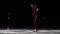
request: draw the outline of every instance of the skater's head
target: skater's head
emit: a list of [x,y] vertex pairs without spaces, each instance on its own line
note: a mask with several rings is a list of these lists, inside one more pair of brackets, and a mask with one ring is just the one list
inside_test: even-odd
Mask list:
[[33,3],[32,5],[31,3],[31,6],[32,8],[36,8],[37,6],[37,5]]

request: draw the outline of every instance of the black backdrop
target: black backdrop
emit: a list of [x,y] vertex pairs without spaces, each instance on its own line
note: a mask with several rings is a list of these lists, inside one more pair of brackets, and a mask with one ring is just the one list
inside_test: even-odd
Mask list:
[[[8,24],[5,20],[1,20],[0,23],[1,21],[0,28],[7,28],[8,25],[10,28],[19,29],[21,28],[26,29],[24,28],[29,29],[33,29],[33,24],[32,11],[30,6],[32,3],[36,3],[39,9],[38,13],[37,24],[37,28],[40,29],[60,29],[60,24],[59,26],[60,20],[60,11],[59,13],[60,9],[58,2],[59,3],[58,1],[54,2],[53,1],[49,2],[47,1],[49,0],[37,0],[37,2],[36,2],[33,0],[34,1],[30,0],[25,0],[27,1],[14,1],[13,3],[13,1],[8,4],[8,8],[7,9],[8,13],[12,14],[8,16],[10,16],[10,19],[8,19]],[[27,3],[24,3],[25,2]],[[57,2],[57,3],[56,4],[56,2]],[[2,18],[2,17],[1,16],[1,18]]]

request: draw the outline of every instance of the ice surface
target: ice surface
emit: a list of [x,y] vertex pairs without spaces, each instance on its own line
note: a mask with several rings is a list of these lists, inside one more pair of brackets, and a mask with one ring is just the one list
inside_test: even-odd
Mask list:
[[3,30],[0,30],[0,34],[60,34],[60,30],[39,30],[36,32],[34,32],[34,30],[22,29],[12,29],[6,30],[7,29]]

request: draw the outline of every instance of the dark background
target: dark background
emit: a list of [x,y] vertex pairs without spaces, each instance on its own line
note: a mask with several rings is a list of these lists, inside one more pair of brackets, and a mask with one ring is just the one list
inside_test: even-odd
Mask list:
[[[3,14],[3,19],[1,19],[1,21],[0,21],[1,24],[0,24],[0,27],[1,29],[7,28],[8,25],[10,28],[12,28],[12,29],[33,29],[33,18],[32,18],[32,10],[31,10],[32,9],[31,6],[30,6],[32,3],[35,3],[38,6],[39,9],[39,11],[38,10],[37,27],[38,29],[60,29],[60,24],[59,23],[60,23],[60,5],[59,5],[59,1],[55,1],[53,2],[53,1],[50,1],[50,2],[48,0],[26,0],[26,1],[25,0],[21,0],[21,1],[12,1],[8,3],[8,4],[6,8],[7,8],[8,13],[10,13],[10,15],[8,15],[10,17],[10,19],[8,19],[8,23],[6,22],[5,15]],[[26,2],[24,3],[24,2]],[[1,15],[2,16],[2,15]],[[2,18],[2,17],[1,18]]]

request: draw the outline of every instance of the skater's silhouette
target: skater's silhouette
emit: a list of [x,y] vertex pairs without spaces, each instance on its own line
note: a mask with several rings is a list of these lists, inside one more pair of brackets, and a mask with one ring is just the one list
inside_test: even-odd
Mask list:
[[38,14],[37,15],[38,9],[36,4],[31,4],[32,10],[32,15],[34,18],[33,25],[34,23],[34,31],[37,32],[36,21]]

